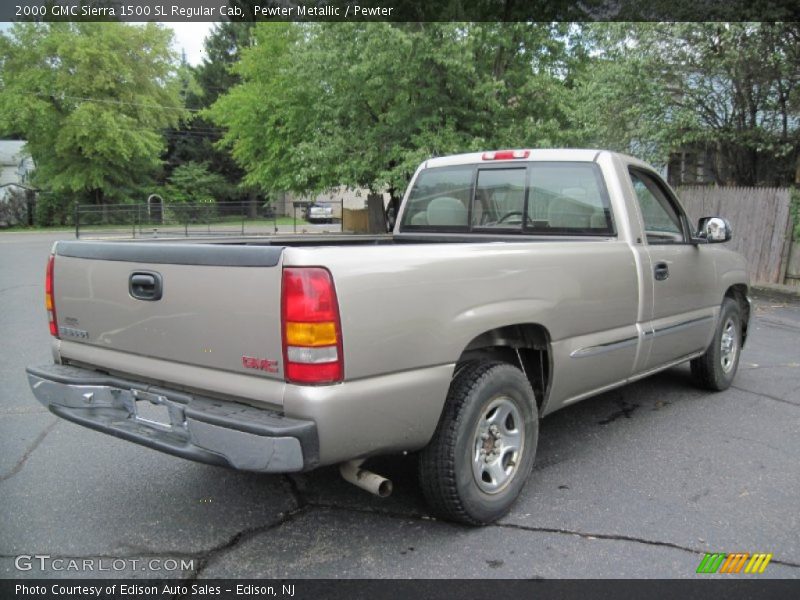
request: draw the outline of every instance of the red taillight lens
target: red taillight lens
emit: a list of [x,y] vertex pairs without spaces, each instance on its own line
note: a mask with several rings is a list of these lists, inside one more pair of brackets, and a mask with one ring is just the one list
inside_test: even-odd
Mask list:
[[286,381],[297,383],[312,383],[317,384],[339,382],[343,377],[343,362],[341,329],[337,297],[331,275],[326,269],[318,267],[295,267],[283,269],[282,296],[282,333]]
[[48,314],[50,335],[58,337],[58,329],[54,295],[54,270],[55,256],[51,254],[48,260],[46,272],[45,287],[45,303]]
[[530,154],[530,150],[502,150],[504,151],[488,152],[483,153],[482,158],[484,160],[507,160],[528,158]]

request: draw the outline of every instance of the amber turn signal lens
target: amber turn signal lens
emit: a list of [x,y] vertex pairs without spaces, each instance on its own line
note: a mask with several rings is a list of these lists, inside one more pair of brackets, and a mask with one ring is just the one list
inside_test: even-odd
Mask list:
[[297,322],[286,322],[286,337],[287,345],[312,347],[333,345],[337,345],[336,326],[334,322],[307,323]]

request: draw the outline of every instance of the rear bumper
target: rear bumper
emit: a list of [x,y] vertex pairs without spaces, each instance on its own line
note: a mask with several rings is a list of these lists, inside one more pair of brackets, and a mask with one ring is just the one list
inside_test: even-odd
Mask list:
[[[26,369],[31,387],[36,398],[56,415],[84,426],[173,455],[205,463],[232,467],[243,470],[268,473],[284,473],[308,470],[319,464],[319,444],[316,424],[310,420],[289,418],[279,413],[234,402],[205,398],[125,380],[76,367],[57,365],[40,366]],[[141,403],[159,406],[166,417],[160,423],[139,414]]]

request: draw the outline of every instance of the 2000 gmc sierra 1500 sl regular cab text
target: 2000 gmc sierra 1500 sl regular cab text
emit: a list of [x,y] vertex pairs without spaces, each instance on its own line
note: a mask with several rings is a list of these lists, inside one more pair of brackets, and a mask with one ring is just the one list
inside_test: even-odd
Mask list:
[[750,316],[747,268],[742,257],[713,243],[730,240],[730,226],[721,218],[703,218],[695,232],[672,191],[648,165],[627,156],[597,150],[513,150],[433,158],[421,165],[409,185],[392,236],[283,237],[204,241],[57,242],[47,267],[46,295],[55,364],[26,370],[34,393],[56,415],[103,432],[185,458],[257,472],[290,473],[338,463],[345,478],[380,495],[391,491],[389,481],[359,467],[367,456],[419,450],[419,480],[428,502],[440,516],[474,525],[492,522],[507,511],[533,469],[540,417],[598,393],[688,360],[699,385],[712,390],[727,389],[735,375]]

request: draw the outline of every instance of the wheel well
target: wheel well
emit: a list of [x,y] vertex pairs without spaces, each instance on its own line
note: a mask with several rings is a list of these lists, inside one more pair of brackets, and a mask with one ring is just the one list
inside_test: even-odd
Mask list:
[[725,293],[725,297],[733,299],[740,307],[742,319],[742,344],[743,346],[747,336],[748,325],[750,318],[750,304],[747,297],[747,286],[743,284],[737,284],[730,287]]
[[472,360],[500,360],[520,367],[530,382],[536,398],[537,406],[540,411],[549,392],[550,375],[552,371],[549,334],[545,327],[538,324],[517,324],[494,329],[483,333],[473,339],[463,351],[457,363],[456,372],[463,365]]

